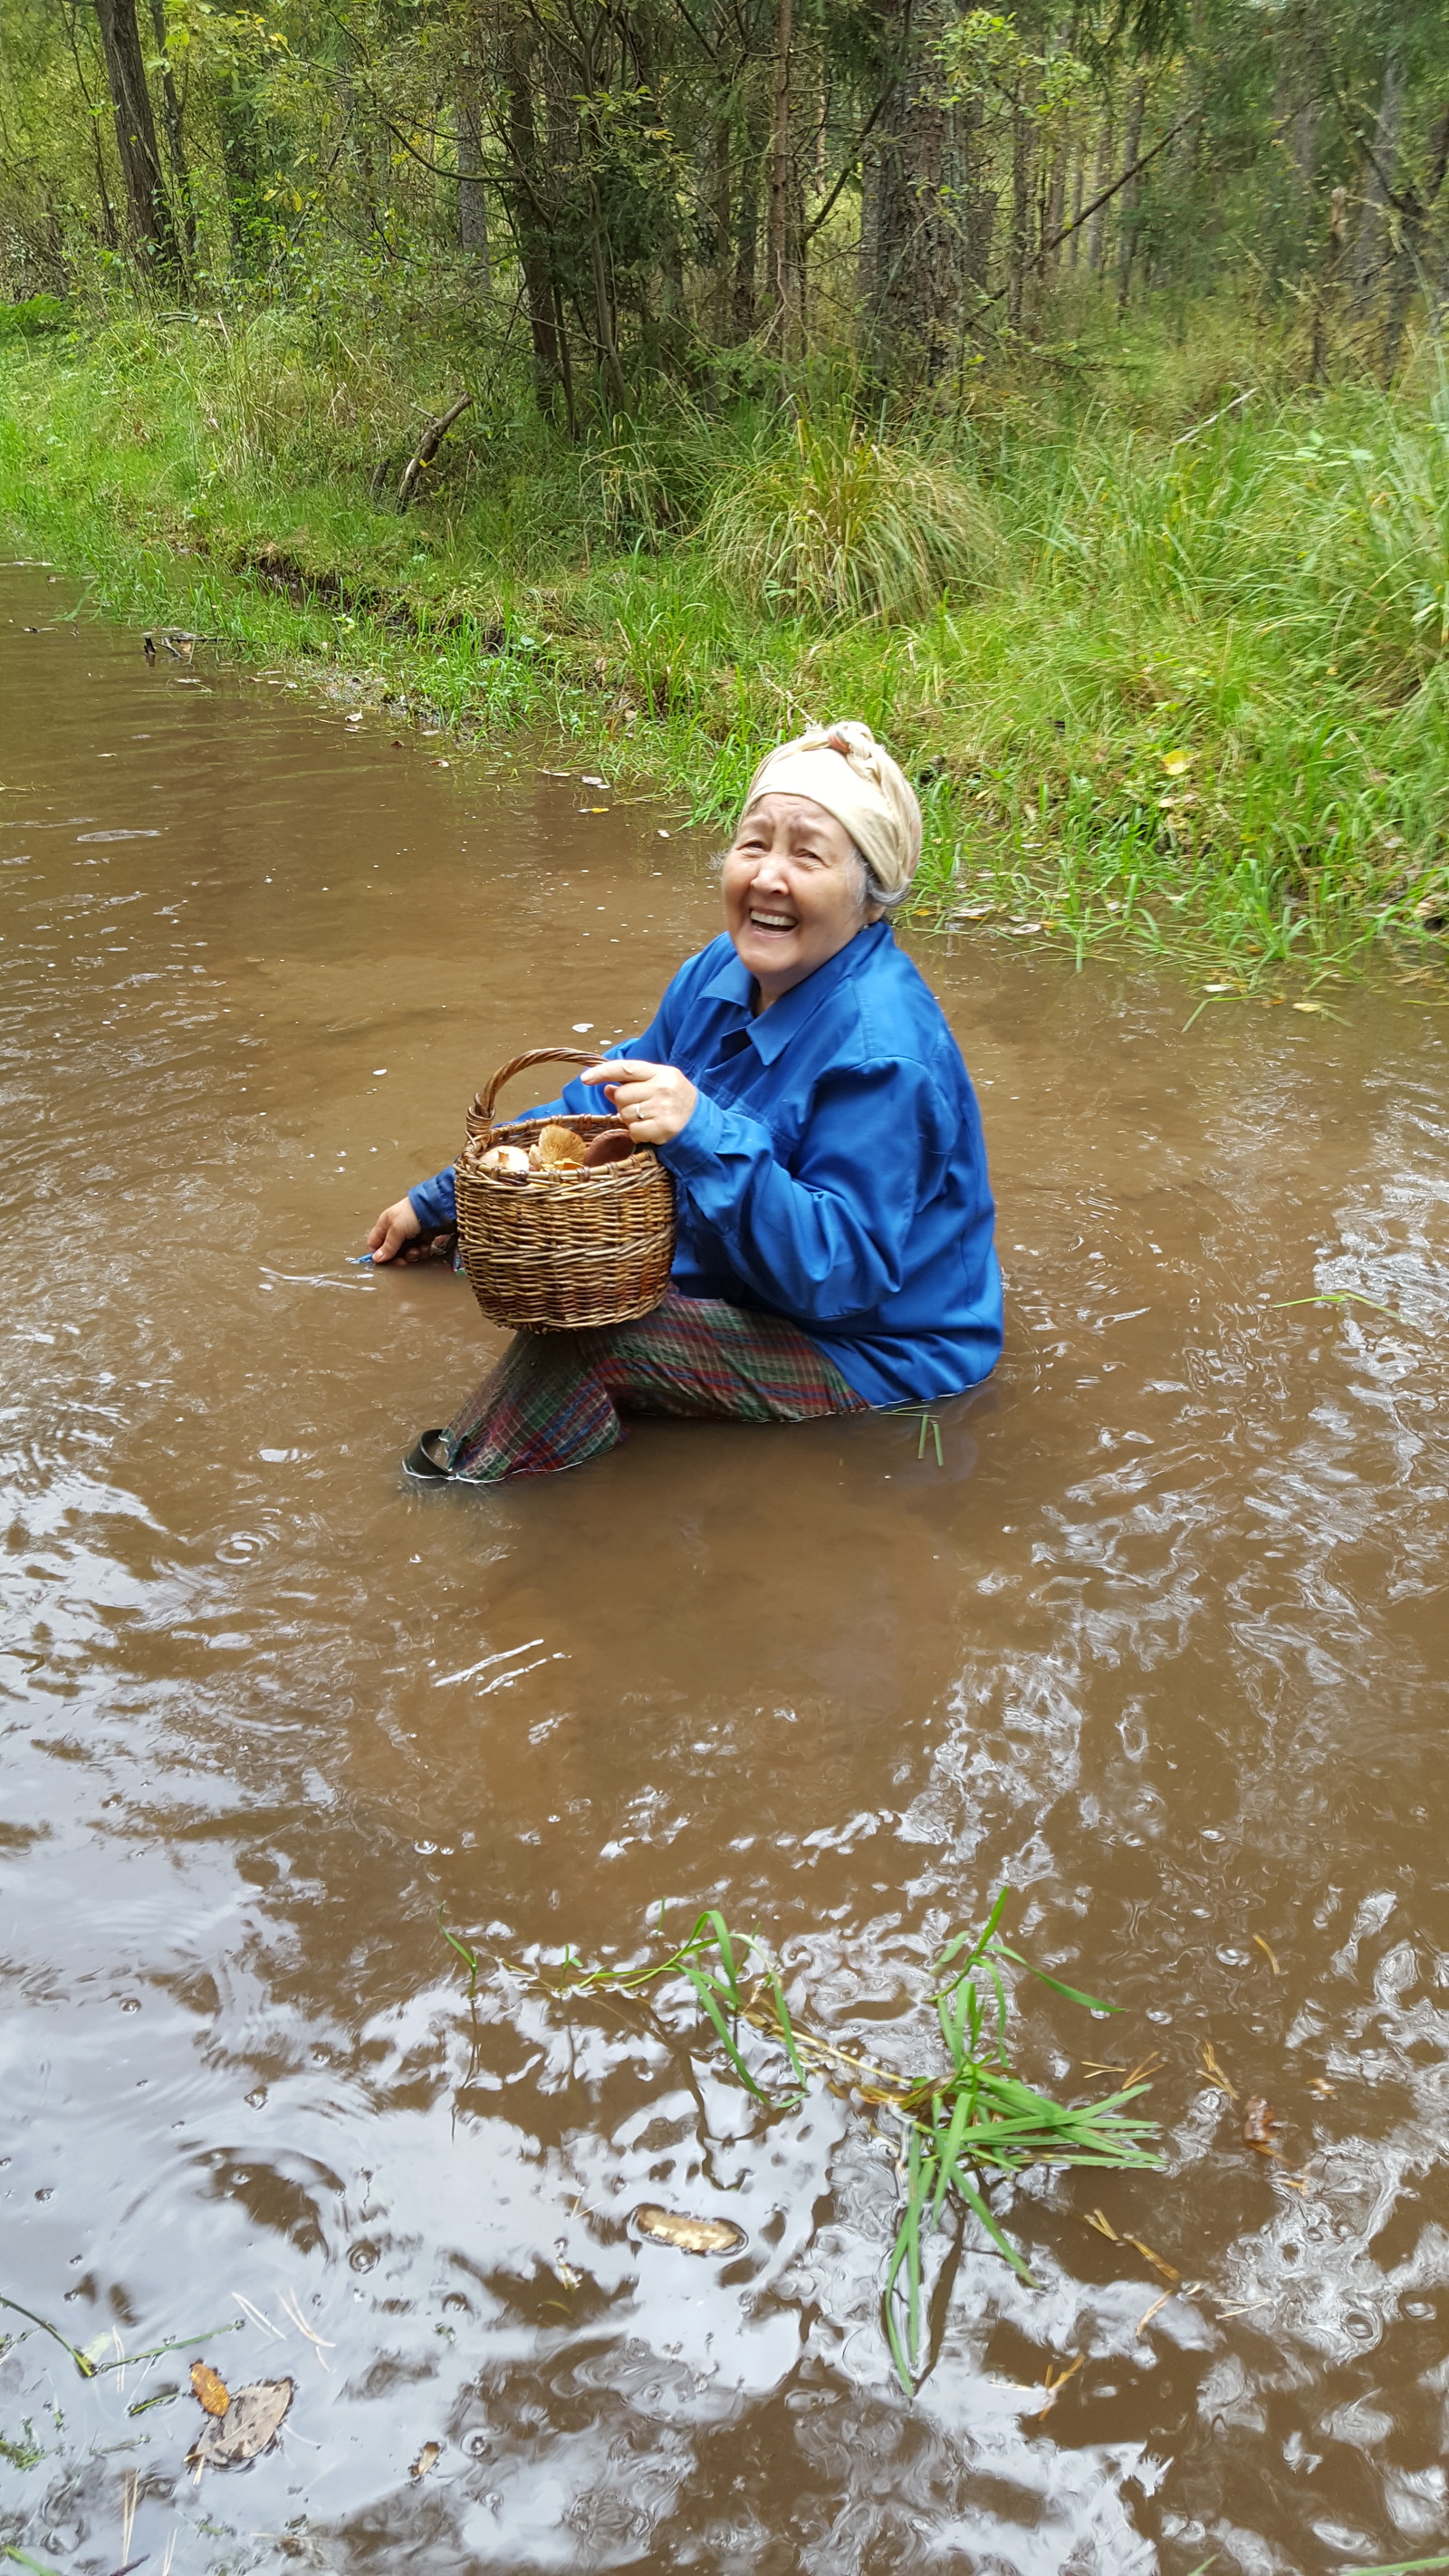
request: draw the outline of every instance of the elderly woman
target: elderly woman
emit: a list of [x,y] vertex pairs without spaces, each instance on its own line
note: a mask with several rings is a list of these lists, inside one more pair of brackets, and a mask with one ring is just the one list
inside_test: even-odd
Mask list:
[[[649,1317],[611,1327],[521,1335],[446,1428],[424,1433],[405,1465],[413,1476],[492,1483],[580,1464],[617,1445],[629,1413],[789,1422],[955,1395],[988,1375],[1002,1347],[1002,1300],[979,1110],[961,1054],[937,1000],[895,942],[888,916],[907,894],[921,849],[920,806],[899,767],[862,724],[844,724],[782,745],[756,771],[723,870],[725,932],[678,971],[646,1032],[568,1085],[552,1112],[596,1111],[601,1089],[637,1142],[655,1147],[677,1184],[678,1236],[670,1295]],[[456,1221],[451,1167],[381,1214],[368,1240],[375,1262]]]

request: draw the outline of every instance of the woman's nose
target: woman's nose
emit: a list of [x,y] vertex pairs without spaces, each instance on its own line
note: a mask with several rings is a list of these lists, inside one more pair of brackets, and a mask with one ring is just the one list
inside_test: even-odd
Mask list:
[[785,855],[772,850],[762,858],[756,870],[755,881],[757,887],[783,890],[787,882],[788,873]]

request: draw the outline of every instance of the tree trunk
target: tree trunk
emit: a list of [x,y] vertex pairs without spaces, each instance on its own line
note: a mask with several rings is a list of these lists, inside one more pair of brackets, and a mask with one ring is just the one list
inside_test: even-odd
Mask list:
[[767,232],[767,268],[769,291],[775,310],[777,335],[783,349],[792,343],[797,299],[791,224],[791,138],[790,99],[793,29],[792,0],[777,0],[774,52],[770,179]]
[[194,264],[197,245],[197,221],[193,190],[184,146],[183,111],[167,49],[164,0],[150,0],[157,53],[160,59],[163,121],[176,204],[180,215],[187,269]]
[[1070,145],[1070,136],[1063,136],[1057,144],[1052,157],[1050,177],[1044,206],[1041,257],[1043,265],[1055,270],[1061,265],[1059,248],[1048,248],[1063,230]]
[[485,189],[481,173],[481,119],[477,83],[471,77],[460,85],[457,108],[457,224],[459,248],[470,260],[480,302],[488,300],[491,284],[490,250]]
[[1011,125],[1012,229],[1008,254],[1007,321],[1013,331],[1022,329],[1026,278],[1031,249],[1030,236],[1032,153],[1032,129],[1024,96],[1019,88],[1013,106]]
[[[1120,220],[1117,283],[1118,310],[1125,314],[1130,294],[1131,277],[1139,239],[1140,178],[1131,178],[1119,196]],[[1136,81],[1130,99],[1123,169],[1129,171],[1133,169],[1140,155],[1147,91],[1147,75],[1143,71]]]
[[[508,45],[506,60],[510,212],[524,285],[532,346],[535,401],[544,417],[554,416],[560,391],[569,396],[558,292],[548,246],[547,202],[542,192],[533,90],[531,48],[524,34],[516,32]],[[567,401],[572,429],[572,400]]]
[[964,128],[957,132],[941,96],[941,79],[935,46],[942,24],[941,0],[918,0],[899,14],[897,72],[889,112],[889,127],[875,159],[873,272],[868,285],[874,324],[874,359],[880,373],[934,381],[952,355],[952,328],[960,296],[959,219],[953,212]]
[[1426,142],[1423,184],[1410,186],[1401,199],[1400,238],[1389,269],[1387,302],[1380,367],[1385,384],[1391,382],[1396,371],[1404,329],[1415,296],[1423,278],[1429,222],[1449,168],[1449,107],[1441,108],[1430,124]]
[[1353,250],[1352,273],[1354,304],[1361,319],[1367,318],[1377,298],[1388,249],[1388,213],[1392,202],[1406,85],[1404,57],[1393,50],[1386,57],[1373,139],[1368,151],[1363,197]]
[[183,260],[163,180],[136,16],[136,0],[96,0],[104,56],[112,98],[118,151],[126,192],[132,235],[142,259],[156,277],[175,288],[182,280]]
[[1347,188],[1339,184],[1331,191],[1329,224],[1314,300],[1314,322],[1310,364],[1311,381],[1320,385],[1326,382],[1330,331],[1339,296],[1341,274],[1347,238]]
[[1074,272],[1079,264],[1082,236],[1081,216],[1085,199],[1086,159],[1086,137],[1079,134],[1076,143],[1074,176],[1072,198],[1072,217],[1073,229],[1069,237],[1069,265]]
[[714,334],[722,344],[731,337],[732,307],[732,187],[731,122],[728,106],[717,116],[710,145],[711,258],[714,271],[711,300]]
[[1114,137],[1110,103],[1104,113],[1099,135],[1091,197],[1094,208],[1087,227],[1088,266],[1094,274],[1100,274],[1104,265],[1107,213],[1107,205],[1098,202],[1109,185],[1113,158]]

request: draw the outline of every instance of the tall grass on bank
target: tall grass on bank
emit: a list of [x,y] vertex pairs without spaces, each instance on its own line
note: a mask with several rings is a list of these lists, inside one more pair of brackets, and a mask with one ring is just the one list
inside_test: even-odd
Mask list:
[[[989,2186],[1036,2166],[1160,2170],[1161,2158],[1145,2143],[1157,2130],[1126,2109],[1151,2087],[1133,2079],[1106,2098],[1066,2105],[1021,2081],[1008,2044],[1011,2002],[1004,1970],[1021,1969],[1058,1995],[1093,2012],[1113,2010],[1037,1968],[1005,1940],[1000,1929],[1010,1891],[1002,1888],[980,1933],[961,1932],[944,1947],[931,1966],[929,2002],[934,2009],[943,2064],[923,2073],[898,2072],[833,2039],[787,2002],[782,1975],[759,1938],[733,1933],[717,1909],[701,1913],[682,1945],[639,1968],[589,1967],[570,1949],[558,1968],[523,1971],[561,2002],[597,1994],[647,1999],[650,1988],[686,1988],[737,2079],[768,2113],[799,2107],[813,2075],[891,2123],[902,2207],[882,2290],[882,2319],[896,2373],[908,2397],[920,2385],[926,2353],[922,2299],[926,2241],[953,2202],[973,2214],[998,2252],[1029,2285],[1029,2265],[1005,2234],[986,2196]],[[770,2044],[785,2061],[782,2081],[771,2080],[752,2059],[747,2033]],[[440,1921],[444,1936],[469,1969],[469,1996],[476,1994],[481,1957]]]
[[716,578],[770,615],[806,615],[825,625],[842,620],[916,621],[929,616],[945,594],[979,590],[999,554],[998,534],[981,493],[959,470],[902,447],[863,437],[853,423],[838,418],[819,427],[801,418],[790,436],[727,475],[699,531],[700,549]]
[[89,335],[0,347],[0,510],[29,546],[90,575],[99,604],[146,622],[184,623],[237,649],[349,674],[489,734],[543,727],[681,796],[700,820],[725,820],[765,742],[810,720],[859,714],[899,751],[920,783],[928,821],[917,920],[1060,941],[1082,956],[1103,939],[1227,960],[1244,989],[1351,964],[1385,936],[1432,959],[1449,908],[1449,394],[1432,376],[1412,400],[1361,387],[1222,404],[1220,380],[1185,383],[1180,357],[1139,347],[1120,402],[1107,348],[1090,405],[1059,384],[979,390],[961,421],[861,423],[838,385],[820,388],[814,409],[678,399],[577,448],[548,432],[498,367],[442,454],[431,498],[404,518],[371,498],[375,470],[406,454],[420,416],[467,375],[466,351],[449,351],[444,382],[379,337],[352,344],[277,309],[213,320],[118,321]]

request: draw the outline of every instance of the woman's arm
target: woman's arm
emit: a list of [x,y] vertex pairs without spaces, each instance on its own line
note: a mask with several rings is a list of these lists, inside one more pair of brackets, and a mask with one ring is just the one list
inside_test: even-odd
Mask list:
[[719,1243],[731,1268],[765,1303],[824,1325],[871,1313],[904,1283],[915,1213],[945,1168],[958,1118],[925,1065],[910,1059],[869,1062],[826,1076],[818,1086],[796,1171],[779,1162],[771,1130],[741,1109],[722,1106],[703,1093],[678,1136],[658,1149],[699,1219]]

